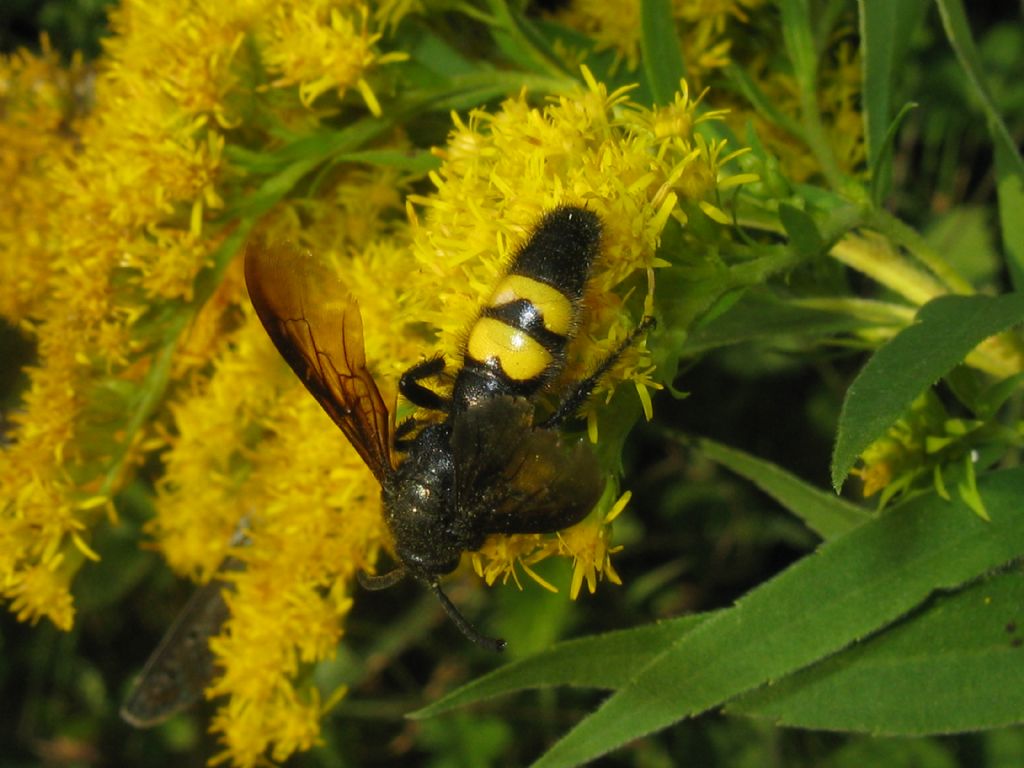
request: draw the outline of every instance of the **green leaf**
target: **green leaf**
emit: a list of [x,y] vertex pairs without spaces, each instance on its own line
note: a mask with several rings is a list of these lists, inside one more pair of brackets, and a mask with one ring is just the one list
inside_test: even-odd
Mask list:
[[683,352],[686,356],[695,356],[709,350],[746,342],[762,340],[776,343],[787,337],[805,339],[804,347],[817,338],[824,338],[854,331],[869,325],[867,321],[838,312],[829,312],[788,303],[755,289],[745,293],[740,301],[719,316],[694,328],[687,338]]
[[229,210],[228,215],[256,219],[270,209],[289,193],[301,179],[334,154],[356,150],[392,126],[390,119],[364,118],[338,131],[332,132],[323,132],[300,139],[263,158],[266,168],[281,168],[271,176],[262,181],[256,190]]
[[421,74],[425,71],[443,78],[449,78],[460,75],[470,74],[474,72],[474,64],[465,58],[459,51],[438,35],[424,25],[417,25],[410,34],[412,38],[405,47],[410,57],[410,68]]
[[780,203],[779,208],[779,217],[789,239],[791,246],[798,255],[805,258],[810,258],[821,255],[825,246],[824,241],[813,218],[804,211],[787,203]]
[[768,684],[836,652],[908,613],[936,590],[950,589],[1024,554],[1024,515],[1019,514],[1024,485],[1024,470],[1012,470],[988,476],[978,483],[993,521],[984,523],[959,502],[944,502],[933,494],[916,498],[830,542],[737,602],[735,607],[716,614],[674,642],[534,764],[543,768],[581,765],[628,742],[721,704],[740,694]]
[[891,167],[889,162],[896,121],[891,120],[894,98],[894,84],[903,77],[903,65],[912,37],[912,31],[918,27],[929,4],[926,0],[902,0],[895,2],[888,0],[860,0],[860,47],[864,84],[862,89],[864,128],[873,185],[876,189],[876,204],[886,196],[890,181]]
[[687,76],[670,0],[641,0],[641,44],[643,55],[643,67],[655,105],[666,105],[672,103],[681,81]]
[[984,77],[980,56],[974,43],[961,0],[937,0],[945,31],[986,118],[986,122],[994,143],[998,186],[1001,227],[1014,285],[1019,291],[1024,285],[1024,234],[1020,230],[1019,221],[1024,195],[1024,161],[1010,132],[998,112]]
[[447,720],[422,724],[416,747],[428,750],[433,756],[424,764],[432,768],[464,768],[468,766],[499,766],[503,764],[502,757],[507,754],[516,734],[512,724],[499,717],[483,717],[464,714]]
[[[814,764],[827,768],[862,768],[866,766],[892,768],[962,768],[962,761],[956,758],[957,744],[935,740],[885,739],[862,738],[846,740],[837,748],[829,751],[827,758]],[[1010,768],[994,762],[986,764],[986,768]],[[821,743],[833,743],[830,738]]]
[[795,137],[802,137],[803,130],[798,121],[781,109],[771,97],[763,91],[755,79],[741,66],[731,63],[725,68],[725,72],[732,84],[757,112],[761,115],[770,123],[780,127]]
[[563,685],[587,688],[614,689],[621,687],[667,645],[705,620],[709,614],[689,616],[634,628],[559,643],[540,653],[508,664],[449,693],[439,700],[409,715],[413,719],[430,717],[469,704],[525,689],[546,688]]
[[919,310],[915,322],[877,350],[850,386],[843,405],[832,462],[832,483],[838,492],[858,456],[902,415],[915,399],[963,359],[979,344],[989,337],[1007,329],[1024,319],[1024,294],[1009,294],[1000,296],[945,296],[933,300]]
[[1015,570],[978,583],[954,595],[939,597],[924,611],[905,620],[891,630],[786,679],[733,702],[727,709],[728,713],[765,717],[780,725],[817,729],[858,731],[881,735],[919,735],[958,732],[1020,724],[1024,719],[1024,647],[1024,573]]
[[899,128],[908,115],[917,107],[917,103],[908,103],[902,107],[888,128],[882,142],[879,155],[872,167],[870,191],[872,201],[876,207],[882,205],[888,193],[891,177],[891,170],[892,154]]
[[1021,214],[1024,210],[1024,167],[1015,145],[1011,144],[1003,132],[994,131],[994,154],[1000,227],[1001,237],[1014,287],[1019,290],[1024,290],[1024,229],[1021,225]]
[[1000,284],[1003,265],[997,241],[998,234],[992,230],[992,206],[975,206],[967,204],[959,204],[929,224],[924,233],[928,244],[943,256],[944,260],[973,286],[991,286]]
[[384,167],[390,167],[418,174],[425,174],[440,167],[441,163],[440,159],[428,151],[416,150],[396,150],[382,149],[378,150],[366,150],[341,154],[332,159],[334,163],[361,163]]
[[978,417],[982,419],[994,419],[1007,400],[1024,386],[1024,373],[1019,373],[994,384],[982,393],[976,405]]
[[870,514],[862,508],[844,501],[832,494],[811,486],[790,473],[771,463],[708,439],[701,439],[698,443],[701,450],[706,456],[748,479],[764,492],[803,521],[808,527],[825,539],[832,539],[851,530],[871,518]]

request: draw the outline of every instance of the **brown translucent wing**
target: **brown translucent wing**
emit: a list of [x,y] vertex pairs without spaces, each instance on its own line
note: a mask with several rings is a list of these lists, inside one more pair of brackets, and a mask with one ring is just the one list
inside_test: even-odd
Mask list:
[[245,277],[251,301],[263,325],[280,353],[327,413],[342,431],[380,482],[391,474],[390,433],[391,422],[388,410],[376,384],[366,365],[362,322],[357,302],[343,288],[335,276],[309,253],[290,243],[280,243],[269,247],[259,242],[249,242],[245,256]]
[[604,487],[604,478],[593,452],[584,440],[570,437],[556,430],[533,427],[533,407],[526,399],[515,397],[495,397],[458,414],[454,421],[451,442],[454,463],[457,506],[460,523],[482,533],[549,533],[568,527],[585,517],[597,503]]

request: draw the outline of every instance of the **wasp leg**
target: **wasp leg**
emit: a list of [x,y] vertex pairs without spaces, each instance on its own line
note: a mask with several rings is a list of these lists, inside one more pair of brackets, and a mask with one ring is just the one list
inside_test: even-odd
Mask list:
[[404,453],[408,452],[413,440],[409,439],[409,435],[416,429],[417,423],[414,417],[408,417],[398,424],[395,430],[393,442],[395,450]]
[[581,406],[589,397],[601,378],[617,361],[626,349],[632,345],[640,334],[656,325],[655,318],[649,316],[644,318],[615,351],[608,355],[594,371],[584,379],[578,382],[563,398],[554,413],[539,425],[544,429],[556,427],[568,419],[573,417]]
[[429,581],[428,585],[438,598],[443,608],[453,622],[463,635],[477,645],[489,651],[500,652],[504,650],[507,644],[504,639],[491,637],[483,634],[466,619],[442,590],[437,581]]
[[444,357],[436,356],[416,364],[403,373],[399,382],[399,391],[404,398],[416,406],[430,410],[445,411],[450,410],[450,401],[446,398],[427,388],[420,383],[423,379],[438,375],[444,370],[445,364]]

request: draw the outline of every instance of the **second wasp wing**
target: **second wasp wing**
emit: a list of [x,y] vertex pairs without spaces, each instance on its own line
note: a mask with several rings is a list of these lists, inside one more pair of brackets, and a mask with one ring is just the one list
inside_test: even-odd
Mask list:
[[594,453],[583,440],[571,438],[556,430],[533,427],[533,404],[521,397],[495,397],[460,414],[454,421],[451,442],[455,471],[455,492],[462,525],[481,533],[548,533],[570,526],[585,517],[598,502],[604,487],[604,478]]
[[307,251],[287,242],[270,247],[253,240],[247,247],[245,257],[245,277],[251,301],[263,325],[280,353],[323,408],[346,436],[379,481],[383,483],[393,470],[390,449],[390,415],[378,388],[366,365],[362,322],[357,303],[343,288],[336,277]]
[[223,592],[233,587],[220,577],[224,572],[242,569],[241,561],[228,557],[217,575],[194,593],[148,660],[120,710],[121,718],[137,728],[147,728],[162,722],[199,699],[215,673],[215,660],[208,644],[210,637],[217,634],[230,615]]

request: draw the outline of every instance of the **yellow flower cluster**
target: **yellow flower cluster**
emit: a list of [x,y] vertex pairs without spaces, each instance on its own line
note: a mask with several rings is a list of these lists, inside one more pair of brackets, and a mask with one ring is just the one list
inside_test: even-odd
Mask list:
[[42,226],[59,207],[63,192],[49,183],[46,177],[53,167],[66,160],[81,100],[87,87],[87,72],[78,59],[65,69],[44,37],[40,56],[20,52],[0,60],[0,103],[4,108],[0,129],[0,177],[6,182],[0,185],[0,206],[6,222],[0,231],[0,317],[17,324],[31,314],[40,300],[50,273],[47,232],[53,225]]
[[[39,357],[53,359],[54,367],[29,370],[31,386],[20,412],[11,415],[10,431],[18,435],[19,445],[6,447],[0,457],[0,590],[20,619],[34,622],[46,615],[59,627],[69,629],[74,615],[69,589],[70,578],[88,548],[64,548],[66,541],[79,541],[84,525],[79,515],[78,500],[69,497],[75,483],[64,468],[65,448],[73,435],[73,420],[79,404],[69,373],[75,368],[75,350],[63,342],[69,321],[56,317],[62,327],[38,335]],[[53,241],[60,229],[66,192],[47,177],[70,158],[72,133],[77,127],[79,106],[87,91],[88,75],[79,61],[64,69],[44,38],[42,54],[37,57],[24,52],[0,60],[0,175],[0,210],[4,211],[0,233],[0,316],[30,332],[30,319],[45,317],[49,303],[46,289],[52,272],[60,267],[53,259]]]
[[404,60],[408,56],[398,52],[379,56],[374,47],[382,34],[369,32],[369,7],[358,0],[339,3],[333,0],[314,0],[313,2],[272,4],[266,9],[273,19],[264,46],[265,62],[272,71],[281,73],[272,86],[299,85],[300,100],[308,107],[323,93],[333,90],[343,97],[348,87],[356,86],[372,113],[380,115],[380,106],[372,89],[362,73],[373,66]]
[[[199,315],[190,338],[180,344],[197,275],[208,265],[222,238],[215,227],[225,184],[224,146],[252,98],[253,63],[237,55],[246,36],[258,41],[274,38],[283,17],[304,19],[309,4],[263,0],[228,4],[127,2],[112,11],[105,55],[94,69],[77,62],[64,69],[45,45],[40,57],[22,53],[0,59],[0,205],[6,213],[0,232],[0,315],[33,335],[39,362],[28,371],[30,384],[0,453],[0,591],[28,621],[46,617],[64,629],[74,620],[69,584],[84,558],[96,558],[86,542],[93,527],[114,516],[108,501],[143,448],[157,444],[145,422],[173,370],[172,380],[199,366],[219,348],[217,331],[232,300],[210,301]],[[334,47],[356,52],[355,39],[364,44],[358,61],[347,68],[339,61],[330,85],[340,93],[361,85],[365,67],[378,62],[369,52],[365,3],[341,5],[328,17]],[[300,73],[282,71],[285,81],[308,91],[313,83]],[[292,40],[291,47],[318,56],[303,40]],[[342,18],[358,21],[347,40]]]

